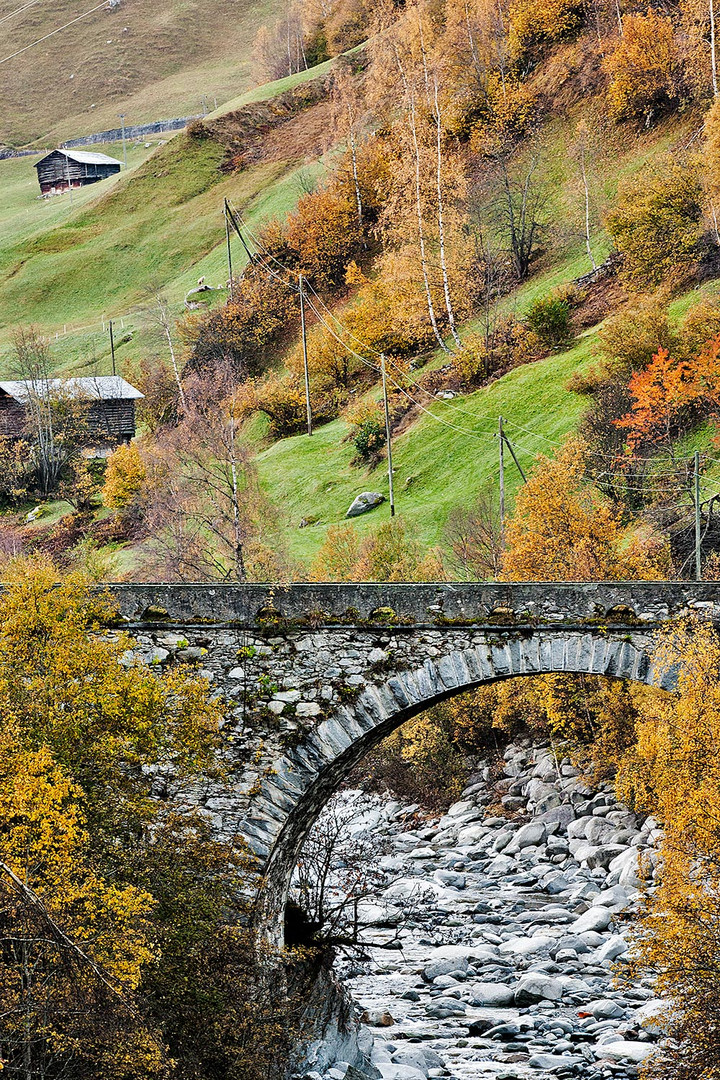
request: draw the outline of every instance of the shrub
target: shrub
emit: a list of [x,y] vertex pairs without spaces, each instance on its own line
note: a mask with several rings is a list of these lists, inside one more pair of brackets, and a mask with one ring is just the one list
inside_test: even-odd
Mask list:
[[517,57],[521,57],[531,51],[536,46],[561,40],[575,33],[581,28],[584,18],[584,5],[576,0],[514,0],[509,10],[511,52]]
[[614,49],[603,62],[611,81],[607,92],[610,115],[616,119],[644,116],[647,127],[655,112],[675,105],[678,97],[679,68],[672,19],[649,8],[647,14],[629,15],[624,18],[623,32]]
[[541,344],[537,335],[524,323],[511,316],[499,320],[486,334],[467,335],[463,342],[463,347],[453,354],[453,365],[464,382],[470,385],[480,383],[500,371],[505,371],[527,362],[539,353]]
[[252,408],[267,415],[270,423],[270,433],[275,437],[281,438],[300,432],[306,424],[307,412],[304,389],[294,374],[282,376],[272,373],[264,379],[255,383]]
[[720,304],[716,298],[703,300],[691,307],[687,312],[680,326],[678,336],[679,340],[676,352],[683,359],[691,360],[696,358],[703,350],[720,332]]
[[599,333],[601,351],[614,370],[629,372],[641,369],[648,365],[660,347],[670,350],[674,351],[675,339],[669,325],[667,310],[655,300],[643,300],[636,304],[628,306],[607,320]]
[[350,438],[356,450],[357,461],[367,463],[376,460],[384,450],[386,437],[384,415],[383,410],[377,402],[370,402],[362,401],[347,410],[346,417],[351,426]]
[[677,278],[688,272],[697,256],[700,233],[702,190],[695,170],[667,160],[663,165],[644,175],[627,178],[620,185],[617,206],[608,214],[607,223],[609,232],[619,252],[623,257],[622,276],[628,284],[640,290],[659,285],[666,278]]
[[552,294],[546,297],[535,300],[531,305],[526,316],[526,322],[542,343],[547,346],[557,346],[567,341],[571,335],[570,308],[568,301]]
[[108,460],[102,492],[102,498],[104,505],[113,510],[124,511],[136,500],[142,491],[147,477],[146,470],[137,446],[132,443],[118,447]]

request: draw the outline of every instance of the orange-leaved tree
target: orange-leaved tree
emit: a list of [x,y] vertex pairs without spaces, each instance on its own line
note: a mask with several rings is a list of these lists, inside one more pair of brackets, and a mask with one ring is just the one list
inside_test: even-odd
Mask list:
[[514,518],[506,526],[506,548],[502,563],[502,579],[507,580],[620,580],[628,578],[658,579],[665,576],[668,564],[665,546],[661,539],[650,533],[633,532],[623,526],[619,513],[586,477],[587,448],[580,439],[570,439],[552,459],[541,457],[539,465],[517,495]]
[[643,115],[648,124],[656,112],[667,108],[676,101],[678,90],[679,65],[672,19],[649,7],[647,14],[627,15],[623,21],[623,31],[614,48],[605,59],[604,66],[610,77],[608,100],[611,115],[616,119]]
[[673,440],[678,433],[678,424],[695,396],[692,367],[688,362],[676,360],[670,356],[667,349],[660,348],[646,368],[633,374],[628,385],[633,405],[631,410],[616,422],[618,427],[627,429],[628,446],[633,451],[644,445],[663,448],[672,453]]

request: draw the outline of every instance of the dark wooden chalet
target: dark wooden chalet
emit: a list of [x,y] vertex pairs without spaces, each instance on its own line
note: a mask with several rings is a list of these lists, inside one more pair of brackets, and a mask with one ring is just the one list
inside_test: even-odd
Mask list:
[[120,171],[121,162],[105,154],[74,150],[56,149],[35,163],[42,195],[56,194],[71,188],[77,188],[94,183]]
[[87,434],[85,441],[88,446],[105,447],[131,441],[135,434],[135,403],[143,394],[119,376],[98,376],[65,379],[10,381],[0,381],[0,437],[23,438],[30,418],[28,406],[32,399],[78,402],[84,412]]

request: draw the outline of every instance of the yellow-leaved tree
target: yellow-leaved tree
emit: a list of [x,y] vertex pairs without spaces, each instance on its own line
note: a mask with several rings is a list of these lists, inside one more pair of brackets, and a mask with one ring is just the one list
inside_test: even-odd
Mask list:
[[114,511],[125,511],[140,496],[147,478],[147,472],[139,450],[135,443],[120,445],[108,459],[102,492],[103,504]]
[[646,1074],[658,1080],[693,1080],[717,1076],[720,1069],[720,1006],[717,993],[720,968],[720,641],[712,623],[688,620],[672,627],[663,637],[654,657],[657,667],[677,670],[678,694],[650,697],[638,726],[637,746],[626,758],[618,778],[618,794],[638,808],[656,815],[664,831],[659,886],[649,898],[637,934],[634,966],[650,972],[667,1001],[670,1038],[663,1046],[662,1054],[651,1061]]
[[266,1080],[279,1076],[294,1024],[280,985],[269,992],[250,930],[244,893],[247,858],[242,845],[214,840],[207,819],[192,811],[183,792],[223,777],[215,765],[221,710],[206,681],[181,662],[164,671],[128,661],[129,638],[101,630],[112,624],[114,610],[104,595],[91,591],[77,574],[59,582],[55,567],[35,559],[6,569],[13,580],[0,597],[0,1042],[0,1062],[10,1077],[82,1080],[184,1080],[191,1077]]
[[666,545],[659,537],[651,533],[631,532],[623,526],[619,513],[586,477],[587,447],[581,440],[573,438],[562,447],[554,458],[541,458],[539,465],[517,495],[514,517],[506,527],[506,547],[502,564],[503,580],[573,580],[584,581],[663,578],[667,574],[668,560]]

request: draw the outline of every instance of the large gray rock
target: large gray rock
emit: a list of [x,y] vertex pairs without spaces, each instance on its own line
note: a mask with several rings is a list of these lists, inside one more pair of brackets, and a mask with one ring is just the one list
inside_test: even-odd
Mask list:
[[588,867],[593,868],[600,867],[607,869],[612,861],[625,850],[624,846],[613,844],[603,844],[585,856]]
[[546,1053],[538,1053],[531,1056],[528,1061],[529,1068],[539,1069],[548,1072],[564,1071],[582,1061],[580,1057],[564,1054],[562,1055]]
[[529,973],[522,976],[514,992],[515,1003],[520,1006],[531,1004],[541,1000],[561,1001],[563,992],[563,986],[560,980],[538,973]]
[[466,1011],[466,1004],[454,998],[439,998],[428,1005],[426,1011],[428,1016],[438,1019],[445,1019],[449,1017],[464,1015]]
[[612,962],[629,951],[628,943],[622,935],[614,935],[604,942],[597,950],[596,955],[598,962],[602,963],[606,961]]
[[514,993],[512,989],[504,984],[486,983],[480,983],[472,986],[471,1003],[477,1007],[506,1007],[512,1004],[514,999]]
[[538,845],[544,843],[547,835],[545,825],[541,822],[536,822],[532,821],[522,826],[517,832],[512,840],[505,849],[506,854],[513,854],[525,848]]
[[641,1063],[652,1054],[656,1047],[645,1042],[620,1040],[614,1042],[610,1042],[597,1045],[592,1049],[597,1059],[605,1058],[612,1061],[619,1061],[626,1060],[636,1063]]
[[404,1047],[392,1054],[392,1064],[408,1066],[415,1069],[427,1078],[429,1067],[422,1049],[418,1047]]
[[432,982],[437,978],[441,976],[448,975],[452,972],[459,971],[467,971],[468,965],[468,961],[466,956],[442,957],[430,961],[423,969],[423,977],[427,982]]
[[597,1019],[616,1019],[626,1016],[625,1010],[616,1001],[609,999],[600,999],[590,1002],[583,1006],[583,1011],[589,1013]]
[[600,932],[607,930],[612,920],[612,914],[606,907],[599,906],[592,907],[581,915],[570,927],[570,934],[581,934],[588,931]]
[[586,830],[589,824],[595,820],[592,816],[585,815],[576,819],[568,824],[567,829],[568,838],[573,839],[586,839]]
[[603,844],[611,842],[611,838],[617,831],[616,827],[611,823],[600,817],[593,817],[587,824],[585,831],[585,837],[589,842],[597,844]]
[[346,513],[346,518],[352,518],[363,514],[373,509],[385,501],[385,496],[380,493],[374,492],[364,492],[357,496]]

